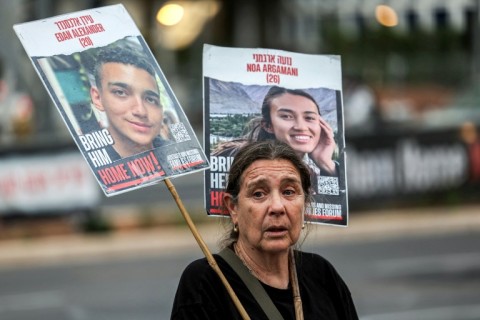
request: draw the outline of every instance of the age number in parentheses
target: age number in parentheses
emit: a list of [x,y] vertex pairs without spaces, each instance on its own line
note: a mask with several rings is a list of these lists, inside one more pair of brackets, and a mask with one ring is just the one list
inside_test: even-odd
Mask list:
[[277,74],[266,74],[266,79],[267,83],[271,83],[280,84],[280,76]]

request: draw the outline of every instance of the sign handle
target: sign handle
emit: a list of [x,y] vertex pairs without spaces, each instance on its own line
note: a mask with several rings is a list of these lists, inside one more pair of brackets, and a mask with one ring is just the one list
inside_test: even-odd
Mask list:
[[186,210],[176,190],[175,186],[171,183],[170,179],[165,179],[164,181],[166,185],[173,197],[185,220],[193,235],[204,254],[209,264],[217,274],[220,278],[223,284],[227,290],[230,296],[238,310],[244,320],[251,320],[243,306],[225,277],[207,246],[197,229],[190,216]]

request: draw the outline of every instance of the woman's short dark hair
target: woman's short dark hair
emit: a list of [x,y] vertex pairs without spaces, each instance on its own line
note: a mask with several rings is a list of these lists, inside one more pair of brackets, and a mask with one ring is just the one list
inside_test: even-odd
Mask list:
[[276,140],[267,140],[265,141],[261,141],[249,143],[242,147],[235,156],[235,157],[230,168],[227,185],[225,192],[230,194],[236,202],[240,190],[242,175],[247,168],[254,162],[258,160],[288,160],[297,169],[300,175],[303,190],[306,201],[310,196],[310,190],[311,184],[310,177],[310,173],[306,165],[298,156],[294,150],[286,143]]

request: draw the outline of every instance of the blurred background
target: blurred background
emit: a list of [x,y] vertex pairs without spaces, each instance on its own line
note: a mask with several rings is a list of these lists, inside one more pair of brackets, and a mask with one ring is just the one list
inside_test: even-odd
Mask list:
[[[350,219],[350,227],[312,226],[304,247],[330,259],[349,284],[361,319],[480,319],[480,136],[480,0],[403,0],[391,1],[369,0],[189,0],[170,1],[150,0],[111,1],[35,0],[0,1],[0,319],[168,319],[179,275],[188,262],[202,255],[163,183],[106,199],[98,186],[12,29],[14,24],[111,4],[123,3],[147,41],[199,138],[203,141],[202,52],[204,43],[227,47],[270,48],[306,53],[341,55],[342,65]],[[222,227],[219,218],[208,218],[203,208],[203,173],[172,179],[188,210],[213,249]]]

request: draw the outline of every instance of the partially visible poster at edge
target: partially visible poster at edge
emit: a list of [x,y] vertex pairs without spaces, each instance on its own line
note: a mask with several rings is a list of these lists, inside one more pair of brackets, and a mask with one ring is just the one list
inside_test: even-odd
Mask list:
[[341,226],[348,226],[348,210],[346,174],[346,161],[343,116],[341,62],[340,56],[330,55],[313,55],[269,49],[230,48],[208,45],[204,45],[203,58],[205,150],[210,160],[211,168],[205,172],[205,202],[207,213],[213,216],[225,216],[226,212],[223,206],[222,194],[227,182],[229,169],[237,151],[241,146],[252,141],[268,139],[276,139],[286,142],[295,149],[308,166],[311,173],[313,198],[306,210],[305,220],[309,222]]
[[14,29],[39,76],[84,157],[105,194],[110,196],[158,183],[167,178],[207,169],[208,160],[188,120],[146,42],[123,5],[113,5],[53,17],[46,19],[14,25]]

